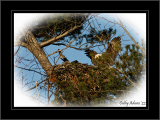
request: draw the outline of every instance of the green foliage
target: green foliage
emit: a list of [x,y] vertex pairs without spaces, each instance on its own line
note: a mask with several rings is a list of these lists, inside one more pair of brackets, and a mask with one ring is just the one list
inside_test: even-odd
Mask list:
[[93,43],[97,41],[99,41],[101,43],[100,39],[98,38],[101,38],[103,40],[109,41],[113,34],[114,36],[116,34],[116,30],[114,30],[111,28],[107,29],[109,30],[106,29],[98,31],[94,28],[90,30],[89,34],[88,34],[83,35],[86,37],[86,41],[89,43]]
[[[66,100],[68,106],[91,106],[102,105],[102,103],[106,103],[106,100],[114,101],[114,96],[119,97],[124,93],[118,90],[129,90],[132,85],[128,81],[126,77],[115,68],[118,68],[135,83],[139,82],[142,73],[144,69],[145,63],[144,57],[137,46],[133,45],[125,45],[125,51],[119,58],[115,64],[114,68],[109,68],[108,63],[111,59],[109,54],[101,54],[103,55],[94,61],[98,62],[97,67],[93,67],[86,72],[85,68],[80,68],[76,62],[71,62],[71,66],[75,69],[72,72],[66,71],[69,76],[65,76],[60,80],[55,82],[55,87],[54,85],[55,91],[54,90],[55,99],[51,102],[58,106],[64,103],[62,99]],[[43,18],[44,19],[39,19],[38,24],[32,31],[36,38],[43,38],[38,40],[41,42],[46,41],[53,37],[60,35],[77,25],[79,25],[85,22],[84,15],[86,14],[79,14],[59,13],[57,14],[52,14]],[[85,34],[76,41],[76,45],[80,45],[83,41],[83,37],[86,37],[86,42],[92,44],[95,42],[103,43],[104,42],[109,42],[111,37],[116,34],[116,30],[111,29],[98,31],[94,28],[90,30],[89,34]],[[60,42],[69,42],[69,39],[64,39],[69,35],[70,39],[75,38],[80,34],[83,26],[78,29],[74,30],[73,32],[62,38],[61,38]],[[120,47],[121,46],[117,45],[115,52],[119,51]],[[59,75],[64,74],[59,72]],[[89,45],[87,43],[86,48]],[[60,94],[62,97],[61,99]]]
[[142,73],[145,69],[146,68],[142,65],[145,63],[145,59],[137,46],[134,45],[130,46],[132,45],[129,45],[125,46],[126,51],[125,52],[120,58],[121,62],[116,62],[116,65],[120,68],[121,68],[122,71],[125,72],[126,75],[131,79],[132,79],[132,81],[136,83],[139,82],[140,78],[141,80]]
[[[51,38],[59,35],[62,34],[75,26],[80,25],[85,22],[85,17],[86,13],[54,13],[52,14],[48,14],[37,20],[38,24],[37,25],[33,27],[32,32],[39,42],[41,42],[49,40]],[[70,39],[75,38],[81,33],[81,29],[83,28],[83,26],[75,30],[71,33],[61,39],[61,41],[65,42],[66,41],[65,37],[70,36]],[[43,39],[38,39],[38,38],[42,38]],[[81,37],[80,39],[82,39]]]
[[[63,93],[62,96],[67,102],[67,106],[98,106],[102,105],[106,103],[106,100],[109,100],[113,102],[115,98],[112,96],[116,96],[117,98],[122,96],[123,92],[118,90],[129,90],[132,86],[128,81],[125,76],[121,73],[115,68],[114,67],[109,69],[107,63],[103,63],[105,64],[98,64],[98,66],[93,68],[89,70],[87,74],[90,77],[84,77],[84,75],[83,70],[80,74],[77,67],[74,71],[74,75],[76,75],[76,79],[74,81],[72,80],[71,79],[69,83],[66,81],[57,82],[58,85],[60,90],[61,88]],[[141,80],[140,79],[141,73],[144,68],[142,62],[144,62],[144,57],[143,59],[142,54],[139,50],[135,45],[129,46],[131,45],[128,45],[124,47],[126,49],[124,53],[120,56],[119,61],[117,61],[115,65],[123,72],[135,83],[136,83]],[[97,62],[101,62],[101,60],[105,60],[107,55],[103,54],[98,60],[97,58]],[[60,103],[62,103],[61,97],[56,97],[60,99],[55,99]],[[72,62],[72,66],[76,66],[76,64]],[[59,91],[57,91],[57,95],[59,95]]]

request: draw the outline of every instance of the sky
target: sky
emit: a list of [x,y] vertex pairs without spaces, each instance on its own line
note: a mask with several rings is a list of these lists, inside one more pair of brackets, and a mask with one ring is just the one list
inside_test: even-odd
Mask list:
[[[31,82],[34,86],[35,84],[36,79],[37,81],[43,79],[38,73],[34,73],[30,71],[24,70],[22,72],[22,69],[16,68],[14,72],[15,82],[15,86],[19,86],[18,87],[14,87],[14,98],[15,106],[38,106],[42,105],[43,107],[43,104],[38,104],[38,102],[33,100],[34,98],[31,99],[29,96],[33,95],[36,99],[37,98],[37,94],[36,89],[32,90],[28,93],[30,94],[25,93],[25,94],[21,92],[28,89],[26,88],[28,87],[24,87],[27,82]],[[141,43],[141,38],[143,38],[145,42],[146,40],[146,14],[142,13],[119,13],[116,15],[118,15],[128,31],[131,35],[137,42]],[[39,17],[43,17],[43,15],[42,14],[32,13],[15,13],[14,16],[14,36],[16,36],[19,32],[21,30],[25,29],[26,26],[31,22],[35,20],[38,20]],[[124,46],[127,44],[134,44],[133,42],[119,25],[114,25],[111,23],[103,19],[99,18],[97,18],[99,25],[94,22],[94,23],[99,30],[104,29],[105,25],[105,29],[112,27],[117,30],[117,32],[115,36],[116,37],[123,34],[124,32],[124,35],[122,39],[122,46]],[[78,60],[79,62],[87,64],[92,65],[91,61],[84,53],[84,51],[76,50],[72,48],[67,48],[63,53],[67,58],[70,61]],[[22,47],[21,46],[20,51],[17,55],[22,56],[26,59],[31,59],[35,62],[31,63],[23,60],[22,61],[18,63],[16,57],[14,60],[15,65],[22,67],[28,66],[26,68],[32,67],[32,69],[37,68],[41,68],[41,65],[37,66],[35,63],[39,61],[35,60],[34,61],[34,56],[26,49]],[[145,95],[143,94],[147,91],[145,91],[145,86],[143,86],[141,91],[142,93],[133,98],[131,97],[127,98],[127,101],[123,99],[121,103],[127,103],[127,102],[135,100],[139,102],[146,102],[145,98],[146,96],[141,97],[141,94]],[[63,46],[56,46],[50,45],[46,47],[44,47],[44,50],[46,54],[50,54],[59,49],[66,48]],[[103,17],[110,21],[114,21],[118,22],[118,20],[115,15],[115,14],[111,13],[104,13],[98,16]],[[39,91],[42,96],[40,96],[41,100],[46,102],[45,98],[47,98],[47,92],[41,91]],[[52,66],[54,63],[54,58],[55,56],[57,61],[57,59],[59,55],[57,53],[49,57],[49,61],[50,59]],[[20,82],[15,80],[22,80],[23,77],[23,89],[21,89],[22,84],[17,84]],[[96,51],[99,52],[101,51],[97,47],[92,49]],[[56,63],[58,64],[62,64],[62,60],[61,59]],[[120,107],[127,105],[125,104],[121,104]],[[16,51],[18,47],[15,47],[15,51]],[[51,99],[52,100],[54,99],[54,95]],[[43,71],[42,69],[39,70]],[[99,48],[102,49],[102,47]],[[130,40],[128,41],[125,40]]]

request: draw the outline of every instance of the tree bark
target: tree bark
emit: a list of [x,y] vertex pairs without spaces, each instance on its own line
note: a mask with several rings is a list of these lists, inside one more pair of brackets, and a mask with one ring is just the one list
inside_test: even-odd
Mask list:
[[[83,21],[81,24],[82,25],[79,25],[75,26],[66,32],[61,35],[60,35],[45,42],[39,43],[38,42],[35,37],[32,33],[31,31],[27,31],[25,34],[24,41],[22,42],[18,42],[14,43],[14,46],[18,46],[16,45],[26,47],[36,58],[39,62],[43,69],[49,77],[50,73],[51,75],[52,70],[52,66],[49,60],[48,59],[48,58],[42,48],[50,44],[52,44],[57,41],[61,38],[64,37],[75,30],[76,29],[77,29],[83,25]],[[91,13],[88,13],[86,16],[88,17]]]
[[45,53],[40,46],[35,37],[31,32],[32,31],[28,31],[26,34],[25,38],[26,44],[26,46],[25,46],[37,59],[44,70],[48,76],[50,75],[52,68],[52,66]]

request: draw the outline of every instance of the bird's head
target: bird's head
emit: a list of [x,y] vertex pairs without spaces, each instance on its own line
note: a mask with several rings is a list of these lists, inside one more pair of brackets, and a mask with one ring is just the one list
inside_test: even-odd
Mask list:
[[95,57],[96,60],[98,58],[103,55],[100,54],[96,54]]

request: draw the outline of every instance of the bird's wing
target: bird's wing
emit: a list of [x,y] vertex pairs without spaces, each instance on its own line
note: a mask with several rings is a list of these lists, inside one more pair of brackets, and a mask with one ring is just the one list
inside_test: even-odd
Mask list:
[[[122,39],[119,37],[115,37],[117,38],[114,38],[108,46],[108,48],[106,52],[107,54],[108,52],[113,61],[112,61],[108,64],[112,65],[115,63],[113,62],[117,56],[119,51],[121,50],[119,49],[116,53],[115,50],[115,45],[118,45],[118,42]],[[119,44],[120,46],[122,45],[120,44]]]
[[111,44],[118,44],[118,43],[121,39],[121,37],[117,36],[119,37],[114,38],[111,42]]
[[97,61],[95,61],[95,55],[98,54],[98,53],[92,50],[88,50],[84,51],[87,53],[85,53],[87,57],[88,56],[91,60],[94,66],[97,66]]
[[95,57],[96,53],[97,55],[98,53],[92,50],[85,50],[86,54],[85,52],[86,56],[88,56],[91,60]]

